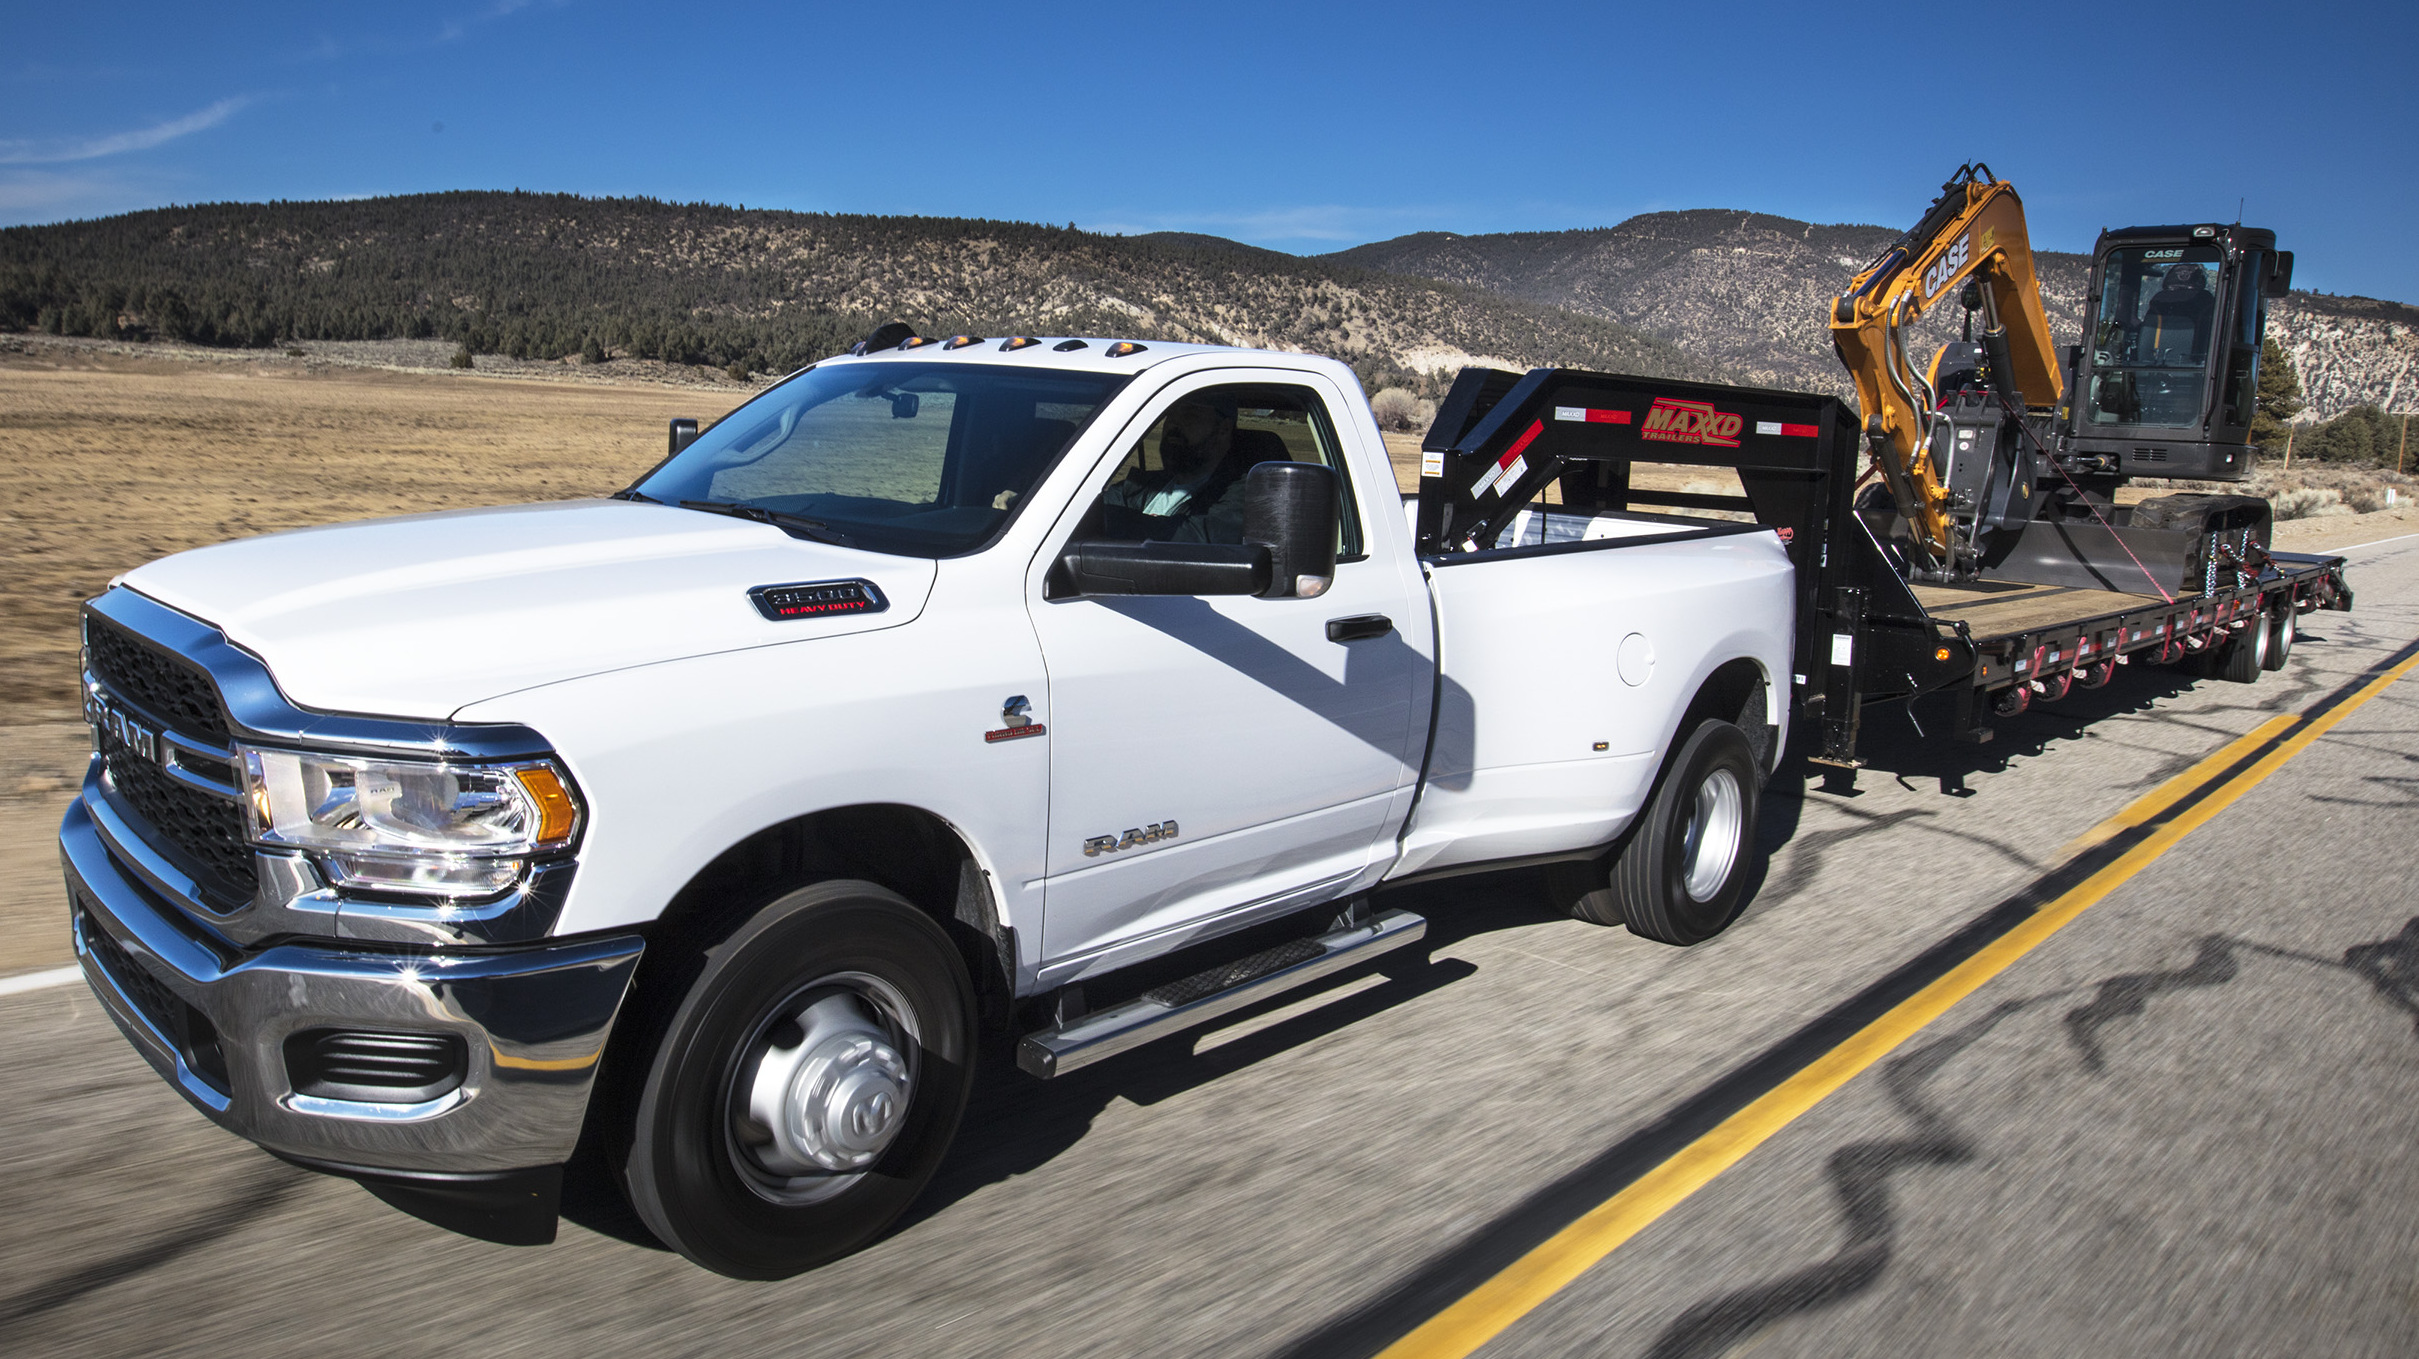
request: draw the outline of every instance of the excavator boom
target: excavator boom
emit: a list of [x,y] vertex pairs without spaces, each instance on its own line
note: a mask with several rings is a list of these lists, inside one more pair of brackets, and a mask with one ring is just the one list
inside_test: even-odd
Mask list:
[[2054,409],[2065,395],[2053,340],[2042,305],[2022,204],[2012,185],[1996,180],[1984,165],[1961,166],[1917,227],[1857,274],[1833,306],[1830,324],[1837,351],[1852,376],[1866,421],[1866,440],[1910,529],[1911,544],[1935,571],[1957,566],[1956,500],[1931,445],[1942,397],[1909,347],[1915,322],[1943,299],[1955,295],[1983,311],[1983,341],[1992,387],[2011,411]]

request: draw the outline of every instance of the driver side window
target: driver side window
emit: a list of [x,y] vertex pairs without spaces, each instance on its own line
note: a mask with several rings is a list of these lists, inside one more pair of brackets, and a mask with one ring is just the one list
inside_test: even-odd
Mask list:
[[1340,493],[1339,558],[1360,556],[1362,535],[1336,436],[1317,392],[1290,384],[1230,384],[1202,389],[1177,399],[1127,451],[1084,521],[1077,537],[1094,540],[1242,543],[1244,524],[1244,481],[1251,468],[1265,462],[1310,462],[1336,469]]

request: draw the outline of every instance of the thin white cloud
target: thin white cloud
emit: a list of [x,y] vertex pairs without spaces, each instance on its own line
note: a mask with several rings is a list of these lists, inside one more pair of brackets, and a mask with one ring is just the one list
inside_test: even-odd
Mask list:
[[251,101],[241,96],[221,100],[196,112],[137,130],[79,139],[29,140],[0,140],[0,164],[55,164],[95,159],[148,149],[222,124]]

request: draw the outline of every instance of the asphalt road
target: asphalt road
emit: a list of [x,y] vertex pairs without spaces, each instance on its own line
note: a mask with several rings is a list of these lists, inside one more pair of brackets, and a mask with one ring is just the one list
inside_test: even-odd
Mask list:
[[[2247,688],[2132,667],[2111,687],[2003,724],[1990,747],[1917,739],[1903,714],[1868,718],[1868,768],[1851,796],[1790,772],[1767,794],[1765,879],[1748,914],[1720,940],[1684,951],[1550,916],[1532,874],[1453,880],[1395,896],[1432,919],[1429,949],[1193,1039],[1170,1040],[1049,1084],[989,1073],[954,1159],[906,1227],[850,1260],[783,1284],[735,1284],[653,1247],[607,1196],[582,1195],[555,1246],[520,1250],[464,1240],[391,1211],[354,1186],[293,1171],[210,1126],[149,1074],[78,985],[0,999],[0,1349],[12,1354],[285,1354],[1316,1355],[1357,1353],[1445,1304],[1524,1220],[1579,1211],[1557,1191],[1776,1042],[2052,870],[2074,836],[2272,715],[2304,707],[2419,635],[2419,538],[2354,552],[2358,612],[2312,616],[2289,668]],[[2419,674],[2362,708],[2080,918],[1497,1337],[1492,1355],[1948,1354],[2410,1354],[2419,1340]]]

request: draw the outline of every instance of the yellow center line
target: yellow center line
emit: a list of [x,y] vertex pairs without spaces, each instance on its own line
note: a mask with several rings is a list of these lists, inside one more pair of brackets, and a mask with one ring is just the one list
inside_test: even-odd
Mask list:
[[[1882,1058],[2206,823],[2356,710],[2419,665],[2418,655],[2381,674],[2348,699],[2279,743],[2276,749],[2144,838],[2141,843],[1662,1163],[1381,1352],[1381,1359],[1458,1359],[1472,1353],[1869,1066]],[[2130,805],[2078,843],[2096,844],[2159,813],[2298,718],[2280,716]]]

